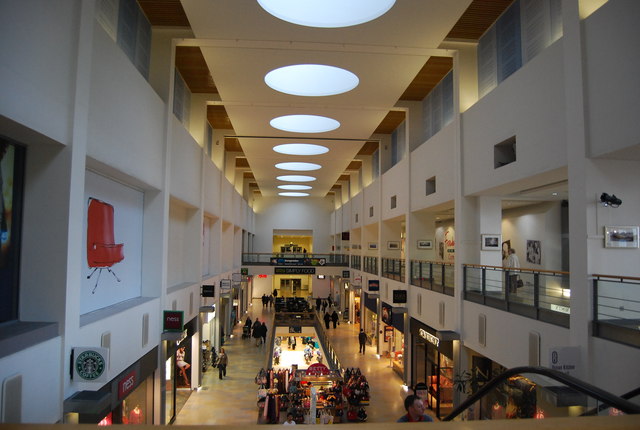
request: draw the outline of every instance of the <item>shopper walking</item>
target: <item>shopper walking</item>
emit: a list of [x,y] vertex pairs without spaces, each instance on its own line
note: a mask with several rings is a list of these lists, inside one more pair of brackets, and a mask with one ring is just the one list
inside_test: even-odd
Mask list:
[[228,357],[226,353],[224,348],[221,348],[220,353],[218,356],[219,379],[223,379],[223,377],[226,377],[226,371],[228,363]]
[[316,311],[320,311],[321,305],[322,305],[322,301],[320,297],[317,297],[316,300]]
[[264,321],[263,321],[261,325],[260,332],[262,339],[262,343],[265,344],[266,344],[267,331],[267,327]]
[[337,327],[338,320],[339,318],[338,314],[335,309],[331,315],[331,319],[333,323],[333,328],[336,329]]
[[256,339],[256,347],[260,346],[261,336],[261,324],[258,318],[256,320],[253,325],[252,332],[252,337]]
[[325,327],[327,330],[331,327],[329,326],[331,319],[331,317],[328,312],[325,312],[324,317]]
[[363,329],[361,329],[359,335],[358,334],[359,348],[359,353],[365,354],[365,348],[367,337]]

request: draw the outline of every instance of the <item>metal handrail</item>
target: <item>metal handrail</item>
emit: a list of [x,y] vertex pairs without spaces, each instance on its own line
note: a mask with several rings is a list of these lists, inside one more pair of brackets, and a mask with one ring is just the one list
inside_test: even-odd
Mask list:
[[532,374],[536,374],[549,377],[571,388],[618,409],[626,414],[640,414],[640,406],[593,385],[561,372],[549,368],[529,366],[523,366],[510,369],[497,376],[482,386],[479,390],[464,401],[448,415],[441,420],[449,422],[492,391],[499,384],[504,383],[508,378],[513,376],[527,373]]
[[479,268],[485,268],[506,271],[506,270],[516,272],[544,273],[554,274],[561,275],[570,275],[570,272],[564,271],[558,271],[538,269],[521,268],[517,268],[517,269],[500,266],[483,265],[466,263],[462,265],[466,267]]

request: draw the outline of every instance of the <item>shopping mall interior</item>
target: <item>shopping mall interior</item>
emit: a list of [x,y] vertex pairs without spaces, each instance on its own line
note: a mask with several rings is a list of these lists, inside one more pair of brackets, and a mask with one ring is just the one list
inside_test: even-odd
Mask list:
[[290,413],[295,424],[382,425],[423,419],[454,428],[510,428],[511,418],[533,429],[542,419],[549,428],[635,428],[640,407],[640,273],[640,140],[640,89],[635,72],[640,69],[640,2],[633,0],[348,0],[2,0],[0,4],[0,294],[0,426],[129,424],[190,426],[282,424]]

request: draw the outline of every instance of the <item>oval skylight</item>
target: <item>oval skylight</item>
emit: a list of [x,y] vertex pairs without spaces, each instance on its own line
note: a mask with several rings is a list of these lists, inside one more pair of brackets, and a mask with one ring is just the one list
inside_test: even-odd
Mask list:
[[328,28],[346,27],[361,24],[375,19],[387,12],[394,4],[396,0],[274,0],[257,0],[261,7],[272,15],[285,21],[304,26]]
[[273,148],[274,151],[282,154],[293,155],[318,155],[326,153],[330,150],[327,147],[319,145],[312,144],[298,143],[294,143],[290,144],[284,144],[278,145]]
[[272,119],[269,124],[275,128],[283,131],[303,133],[319,133],[331,131],[336,129],[341,125],[338,121],[334,119],[326,117],[314,115],[287,115]]
[[279,180],[289,182],[309,182],[314,181],[317,179],[316,178],[312,176],[298,175],[283,175],[276,178]]
[[316,97],[321,96],[328,96],[340,94],[347,92],[355,88],[359,83],[359,78],[353,73],[347,70],[333,66],[316,64],[299,64],[282,67],[273,70],[266,74],[264,79],[266,84],[274,90],[291,95]]
[[287,190],[307,190],[312,189],[312,187],[307,185],[289,184],[285,184],[287,185],[278,185],[277,188]]
[[322,166],[318,164],[313,163],[301,162],[283,162],[281,163],[276,163],[275,167],[282,170],[305,171],[311,171],[320,169]]
[[299,192],[279,192],[281,193],[277,193],[281,196],[302,197],[305,196],[309,196],[309,193]]

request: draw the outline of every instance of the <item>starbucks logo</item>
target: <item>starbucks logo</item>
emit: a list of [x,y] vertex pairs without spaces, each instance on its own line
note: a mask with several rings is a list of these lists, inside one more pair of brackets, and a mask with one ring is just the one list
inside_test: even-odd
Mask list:
[[88,380],[94,380],[100,377],[104,373],[105,367],[105,361],[102,355],[95,351],[87,350],[79,354],[75,362],[76,371],[81,378]]

